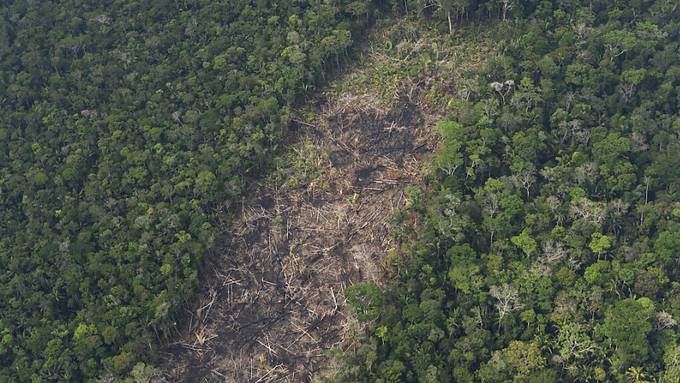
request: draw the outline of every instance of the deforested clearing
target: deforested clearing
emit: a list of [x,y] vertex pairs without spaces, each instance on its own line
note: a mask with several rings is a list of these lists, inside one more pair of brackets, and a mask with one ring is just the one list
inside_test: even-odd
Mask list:
[[[355,335],[363,326],[349,309],[344,292],[346,288],[360,282],[381,283],[400,242],[395,236],[392,222],[410,198],[407,189],[421,184],[438,143],[435,126],[445,113],[446,104],[433,93],[447,99],[464,97],[466,91],[457,72],[465,68],[446,56],[454,44],[444,45],[439,61],[423,65],[423,58],[435,54],[436,41],[420,36],[402,42],[400,49],[373,48],[385,45],[394,34],[417,26],[403,21],[381,32],[374,32],[361,53],[362,59],[324,91],[310,99],[290,122],[288,142],[291,151],[281,157],[270,177],[254,187],[242,201],[223,246],[217,247],[210,263],[200,300],[191,313],[188,328],[180,329],[182,337],[167,349],[166,376],[169,381],[192,381],[287,382],[310,381],[327,371],[331,350],[345,350],[356,342]],[[416,67],[412,78],[404,70]],[[380,88],[370,85],[382,80]]]

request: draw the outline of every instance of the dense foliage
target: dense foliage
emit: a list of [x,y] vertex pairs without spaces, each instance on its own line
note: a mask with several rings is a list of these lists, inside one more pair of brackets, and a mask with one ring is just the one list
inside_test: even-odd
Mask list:
[[485,81],[463,101],[451,101],[451,115],[439,125],[444,146],[434,162],[432,181],[425,192],[411,192],[410,211],[425,221],[414,242],[405,246],[409,261],[395,268],[395,278],[383,291],[372,285],[356,285],[346,292],[359,317],[371,324],[366,341],[346,354],[349,362],[338,380],[352,382],[552,382],[566,381],[680,382],[680,347],[677,321],[680,317],[680,60],[680,6],[674,1],[570,1],[499,2],[495,5],[522,3],[524,8],[509,8],[498,43],[503,54],[490,60]]
[[265,168],[287,122],[290,106],[302,92],[310,91],[324,73],[339,64],[355,36],[367,25],[373,8],[370,2],[328,1],[281,2],[228,0],[164,1],[8,1],[0,4],[0,381],[81,381],[97,375],[126,372],[174,324],[177,309],[192,295],[201,261],[218,234],[217,212],[226,211],[241,194],[247,179]]

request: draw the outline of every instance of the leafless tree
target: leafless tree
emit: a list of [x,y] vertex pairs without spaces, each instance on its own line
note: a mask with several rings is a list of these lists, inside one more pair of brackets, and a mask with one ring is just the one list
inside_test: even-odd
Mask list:
[[548,276],[552,274],[553,267],[559,262],[564,259],[569,255],[568,251],[562,244],[551,239],[550,239],[543,243],[542,250],[542,255],[538,257],[533,266],[543,275]]
[[517,288],[509,284],[506,283],[499,286],[492,286],[490,289],[490,293],[497,301],[495,306],[498,311],[499,318],[498,319],[498,328],[501,329],[502,321],[506,315],[519,310],[524,306],[519,301],[519,296]]
[[503,83],[499,82],[492,82],[490,85],[492,89],[500,96],[501,100],[501,105],[505,105],[505,99],[508,93],[509,93],[515,89],[515,85],[514,80],[507,80]]
[[[484,192],[482,199],[482,208],[489,214],[489,218],[493,220],[495,216],[498,212],[500,207],[499,198],[498,194],[493,192]],[[490,231],[490,241],[491,247],[493,247],[493,243],[495,232],[492,228]]]
[[527,200],[530,196],[530,190],[536,180],[535,174],[536,170],[532,167],[528,168],[524,168],[514,173],[511,179],[515,185],[522,187],[526,192]]
[[656,313],[656,323],[655,327],[658,329],[666,329],[674,327],[677,325],[677,321],[668,313],[664,311],[663,311]]
[[635,93],[636,88],[635,84],[631,83],[632,82],[623,81],[620,85],[619,90],[622,95],[625,102],[629,102],[632,98]]
[[632,142],[638,150],[643,151],[647,151],[649,148],[648,141],[647,143],[647,138],[642,134],[637,132],[633,132],[631,136],[631,140]]
[[587,184],[593,184],[598,181],[599,175],[598,170],[594,162],[588,162],[575,168],[574,173],[577,183],[581,186]]
[[558,262],[567,256],[568,252],[562,244],[551,239],[546,241],[543,245],[543,255],[542,260],[549,265],[552,265]]
[[502,9],[502,20],[506,20],[508,12],[512,9],[514,5],[512,0],[500,0]]
[[101,14],[92,19],[100,24],[109,25],[110,25],[112,21],[111,17],[110,16],[103,14]]
[[580,120],[571,120],[569,121],[564,121],[559,123],[558,128],[562,135],[561,143],[565,143],[569,137],[571,139],[571,143],[577,142],[587,146],[591,137],[591,130],[583,127]]
[[587,39],[592,32],[592,28],[588,26],[584,23],[579,23],[573,26],[573,30],[577,38],[577,45],[582,45],[587,43]]
[[617,218],[621,217],[628,212],[631,204],[626,202],[621,199],[616,199],[611,201],[607,205],[607,211],[613,218]]
[[591,201],[586,198],[581,198],[572,202],[570,206],[570,214],[573,219],[583,219],[595,225],[600,225],[604,222],[606,217],[604,208],[601,203]]

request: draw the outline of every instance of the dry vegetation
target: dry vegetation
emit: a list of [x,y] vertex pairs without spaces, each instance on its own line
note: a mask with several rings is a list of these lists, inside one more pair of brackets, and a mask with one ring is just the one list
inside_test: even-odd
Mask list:
[[[343,292],[348,285],[363,281],[379,281],[384,272],[384,253],[395,245],[390,229],[389,220],[406,202],[405,187],[418,183],[427,170],[426,159],[436,146],[433,127],[445,111],[446,102],[432,102],[435,93],[448,99],[465,96],[465,89],[456,88],[455,66],[449,55],[434,63],[423,62],[423,57],[435,54],[425,35],[413,40],[403,40],[400,49],[367,50],[360,64],[316,100],[318,105],[291,122],[291,152],[281,158],[278,168],[270,178],[254,189],[232,224],[232,231],[219,256],[211,258],[199,304],[191,312],[180,339],[168,347],[162,356],[166,361],[163,373],[165,381],[289,382],[310,381],[327,359],[329,349],[347,347],[358,325],[348,310]],[[384,44],[389,35],[372,38],[374,44]]]

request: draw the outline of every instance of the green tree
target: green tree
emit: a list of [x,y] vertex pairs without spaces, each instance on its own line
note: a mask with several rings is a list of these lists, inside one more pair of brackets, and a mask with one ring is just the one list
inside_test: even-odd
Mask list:
[[531,236],[531,231],[528,227],[522,230],[520,235],[511,237],[511,240],[514,245],[520,248],[525,255],[529,257],[535,252],[537,248],[537,244],[535,240]]
[[589,244],[589,248],[597,255],[598,259],[610,249],[612,245],[611,241],[609,237],[598,232],[594,232],[591,236],[591,241]]
[[346,289],[345,294],[351,307],[356,314],[358,319],[362,321],[376,320],[378,317],[383,307],[383,294],[380,288],[373,283],[358,283]]
[[643,298],[638,299],[628,298],[617,302],[607,310],[602,328],[604,334],[613,344],[616,348],[614,366],[620,371],[625,371],[631,364],[644,362],[650,354],[650,345],[647,337],[652,329],[652,325],[650,321],[654,313],[654,303],[648,298]]

